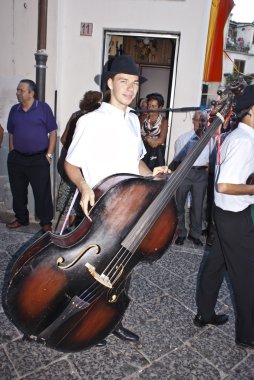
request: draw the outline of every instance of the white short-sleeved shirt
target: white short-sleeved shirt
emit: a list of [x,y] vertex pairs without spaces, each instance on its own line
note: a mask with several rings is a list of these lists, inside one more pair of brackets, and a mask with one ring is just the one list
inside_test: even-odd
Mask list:
[[[216,183],[241,184],[245,184],[250,174],[254,173],[254,129],[242,123],[239,123],[238,127],[227,136],[221,147],[221,166],[216,165]],[[248,195],[229,195],[217,192],[215,187],[215,204],[224,210],[236,212],[242,211],[250,205],[254,203],[254,196]]]
[[120,173],[124,173],[139,174],[139,162],[146,152],[141,136],[139,119],[128,107],[125,113],[110,104],[103,102],[99,109],[83,116],[78,120],[77,125],[71,145],[70,145],[66,159],[69,163],[82,169],[83,175],[90,187],[94,187],[100,181],[110,175]]
[[[191,138],[194,134],[195,132],[192,130],[179,136],[178,138],[175,142],[175,147],[174,145],[175,151],[175,156],[178,154],[185,145]],[[204,166],[208,165],[209,159],[209,145],[207,144],[200,154],[197,159],[194,163],[193,166]]]

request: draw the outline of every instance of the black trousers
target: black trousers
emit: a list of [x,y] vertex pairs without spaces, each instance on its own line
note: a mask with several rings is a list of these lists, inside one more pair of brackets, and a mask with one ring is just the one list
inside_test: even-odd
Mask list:
[[7,163],[10,185],[13,198],[13,209],[17,220],[23,224],[29,222],[29,213],[27,208],[28,200],[28,185],[31,184],[35,202],[35,212],[40,221],[41,225],[49,224],[53,218],[53,208],[51,192],[50,165],[44,153],[38,154],[31,156],[25,156],[12,149],[8,156]]
[[203,260],[201,265],[199,283],[197,289],[197,301],[198,311],[207,322],[213,315],[219,291],[221,285],[226,271],[228,272],[234,294],[236,310],[236,337],[240,340],[254,342],[254,241],[254,225],[251,216],[251,206],[240,212],[235,212],[225,211],[215,206],[214,211],[215,233],[215,240],[208,254]]

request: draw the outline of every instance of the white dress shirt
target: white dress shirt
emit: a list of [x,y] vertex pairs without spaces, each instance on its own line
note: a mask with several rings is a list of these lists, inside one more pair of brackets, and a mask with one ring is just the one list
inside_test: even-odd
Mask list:
[[146,151],[141,138],[139,118],[128,107],[125,113],[112,105],[103,102],[100,108],[79,118],[72,142],[68,151],[66,159],[70,164],[81,168],[85,179],[91,188],[103,179],[112,174],[123,173],[139,174],[139,163],[141,158],[145,155]]
[[[239,123],[238,127],[229,134],[221,146],[221,166],[216,165],[216,183],[241,184],[245,184],[250,174],[254,173],[254,129],[242,123]],[[249,205],[254,204],[254,196],[250,195],[230,195],[217,192],[215,187],[215,204],[224,210],[236,212],[241,211],[248,207]]]

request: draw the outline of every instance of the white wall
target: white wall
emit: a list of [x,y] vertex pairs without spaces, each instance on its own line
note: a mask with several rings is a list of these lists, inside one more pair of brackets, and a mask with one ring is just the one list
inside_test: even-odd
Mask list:
[[[35,80],[35,59],[34,55],[37,49],[37,31],[38,9],[38,1],[32,0],[20,1],[22,0],[1,0],[0,26],[1,44],[0,75],[0,123],[6,128],[8,113],[12,105],[17,102],[16,95],[16,88],[20,79],[25,78]],[[57,16],[57,1],[50,0],[48,7],[48,19],[47,52],[48,56],[46,78],[47,82],[46,91],[46,101],[54,108],[54,93],[56,86],[55,82],[56,62],[56,38]]]

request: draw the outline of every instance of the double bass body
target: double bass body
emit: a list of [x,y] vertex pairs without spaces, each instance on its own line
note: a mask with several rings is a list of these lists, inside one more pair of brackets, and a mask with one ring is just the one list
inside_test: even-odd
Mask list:
[[143,259],[152,260],[159,258],[172,241],[176,226],[176,212],[173,199],[169,201],[161,214],[148,233],[136,248],[134,239],[132,248],[123,246],[122,243],[146,210],[165,185],[167,176],[155,179],[131,175],[117,175],[108,178],[94,189],[98,199],[90,213],[92,223],[85,219],[72,233],[62,236],[47,233],[29,247],[16,262],[12,268],[4,300],[6,312],[13,323],[25,334],[57,350],[70,352],[88,348],[107,336],[121,319],[130,301],[124,290],[125,280],[137,264]]

